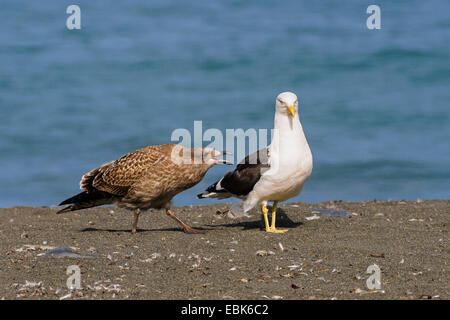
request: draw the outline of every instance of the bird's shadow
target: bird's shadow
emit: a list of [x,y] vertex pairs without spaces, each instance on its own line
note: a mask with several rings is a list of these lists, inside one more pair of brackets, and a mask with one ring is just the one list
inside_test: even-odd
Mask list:
[[[101,232],[120,233],[131,233],[131,229],[104,229],[96,228],[88,227],[90,228],[85,228],[80,230],[80,232]],[[177,228],[172,228],[151,229],[141,229],[137,228],[136,231],[138,233],[150,232],[165,231],[184,232],[182,228]],[[210,228],[195,227],[195,229],[203,231],[213,230]]]
[[[208,224],[203,227],[196,227],[194,228],[205,232],[213,230],[216,228],[221,227],[231,228],[240,227],[244,230],[258,229],[263,230],[265,229],[265,225],[263,215],[258,213],[257,215],[260,215],[260,219],[252,221],[240,221],[235,223],[213,224]],[[277,228],[295,228],[303,224],[302,222],[295,222],[291,220],[284,210],[280,208],[277,209],[276,224]],[[131,233],[131,229],[105,229],[88,227],[80,230],[80,232],[99,232],[122,233]],[[136,229],[137,233],[154,232],[161,231],[165,232],[168,231],[179,232],[183,232],[182,228],[173,227],[173,228]],[[271,209],[272,208],[268,207],[269,211],[269,223],[271,223]]]
[[[228,227],[226,228],[242,227],[243,230],[256,229],[265,230],[264,216],[260,213],[260,219],[255,221],[242,221],[234,223],[227,223],[216,225],[208,225],[206,226],[214,228],[217,227]],[[289,217],[283,209],[277,208],[276,225],[277,228],[295,228],[303,224],[302,222],[295,222],[291,219]],[[271,224],[271,208],[269,207],[269,212],[268,216],[269,220],[269,224]]]

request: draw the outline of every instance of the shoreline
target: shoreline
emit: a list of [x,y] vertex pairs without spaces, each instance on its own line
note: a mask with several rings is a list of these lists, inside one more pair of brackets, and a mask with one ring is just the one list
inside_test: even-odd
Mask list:
[[[450,200],[427,200],[403,201],[333,202],[312,203],[281,203],[277,215],[277,227],[290,229],[286,234],[270,234],[263,231],[262,217],[253,209],[249,218],[230,219],[227,215],[216,212],[226,210],[231,204],[221,203],[210,205],[173,207],[175,214],[192,227],[204,229],[206,234],[186,235],[163,211],[152,210],[141,215],[136,236],[130,233],[133,217],[132,213],[113,207],[102,207],[56,215],[56,208],[40,207],[14,207],[0,210],[0,299],[251,299],[448,299],[450,295],[448,280],[448,257]],[[81,272],[81,290],[70,291],[66,286],[67,268],[71,265],[79,265]],[[373,264],[379,266],[381,274],[381,290],[368,289],[366,282],[370,275],[366,269]],[[75,255],[62,257],[48,256],[48,251],[64,245]],[[325,216],[327,213],[344,210],[349,214]],[[324,212],[316,209],[332,210]]]

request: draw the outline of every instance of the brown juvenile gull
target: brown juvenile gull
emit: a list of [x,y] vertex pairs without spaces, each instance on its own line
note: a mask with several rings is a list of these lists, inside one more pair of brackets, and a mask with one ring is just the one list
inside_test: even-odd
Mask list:
[[80,181],[80,187],[82,192],[60,203],[60,205],[71,204],[56,213],[58,214],[107,204],[112,204],[134,211],[134,220],[131,232],[135,234],[140,213],[151,208],[159,209],[164,208],[169,216],[178,222],[186,233],[202,233],[202,231],[191,228],[174,215],[170,208],[172,198],[177,194],[192,187],[202,180],[208,169],[220,163],[231,164],[225,160],[215,158],[225,153],[209,148],[202,148],[190,149],[174,144],[167,144],[163,145],[150,146],[128,153],[117,160],[103,165],[85,174]]

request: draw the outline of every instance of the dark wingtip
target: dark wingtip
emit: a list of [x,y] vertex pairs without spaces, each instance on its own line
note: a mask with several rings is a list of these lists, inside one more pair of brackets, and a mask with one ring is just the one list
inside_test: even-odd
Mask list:
[[86,200],[87,193],[86,191],[82,191],[82,192],[71,197],[63,201],[58,205],[60,206],[65,205],[72,204],[84,201]]
[[56,212],[56,214],[61,214],[67,212],[72,211],[72,206],[68,206]]
[[61,202],[59,205],[60,206],[74,203],[74,198],[80,195],[76,195],[76,196],[71,197]]
[[58,207],[59,206],[65,205],[70,203],[67,202],[69,201],[68,200],[64,200],[63,202],[59,203]]
[[202,193],[200,194],[199,195],[198,193],[197,198],[200,199],[204,198],[204,194]]

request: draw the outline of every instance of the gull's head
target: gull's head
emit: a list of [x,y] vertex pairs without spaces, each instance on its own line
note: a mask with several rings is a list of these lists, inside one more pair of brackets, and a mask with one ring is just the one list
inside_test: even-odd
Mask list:
[[276,101],[276,112],[277,112],[291,116],[292,116],[293,119],[298,112],[298,99],[296,95],[294,93],[290,92],[283,92],[278,95]]

